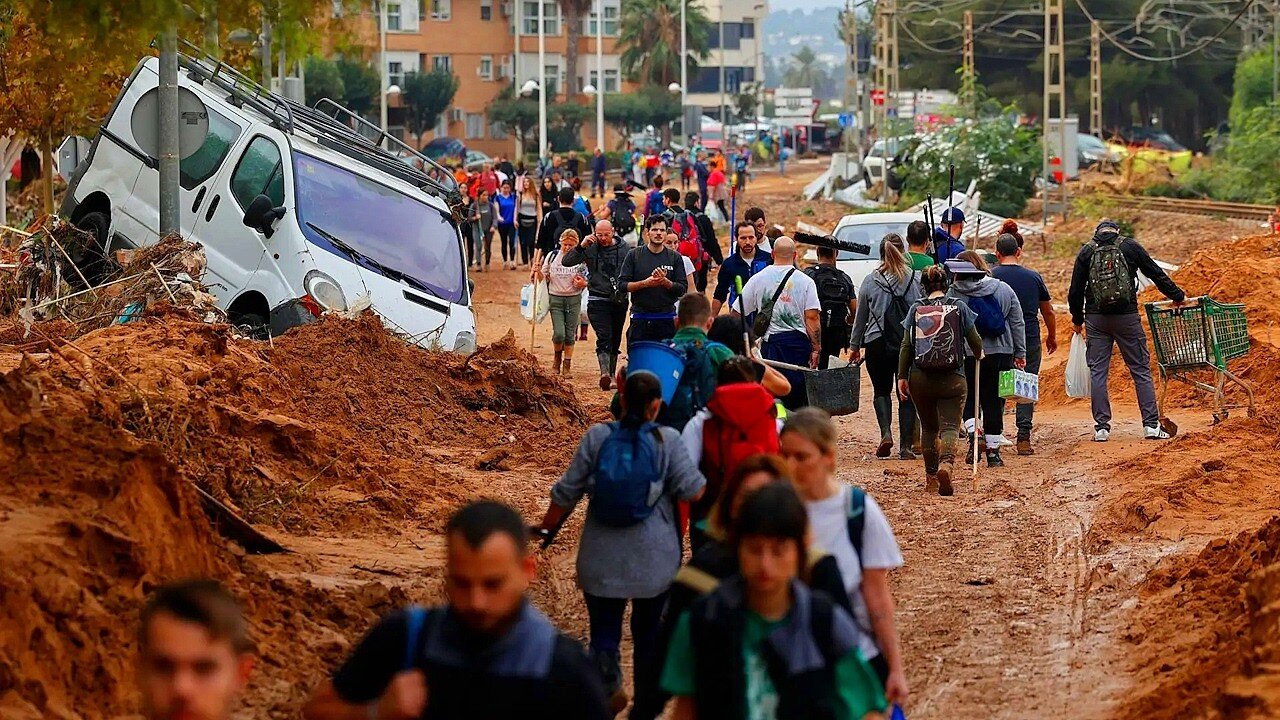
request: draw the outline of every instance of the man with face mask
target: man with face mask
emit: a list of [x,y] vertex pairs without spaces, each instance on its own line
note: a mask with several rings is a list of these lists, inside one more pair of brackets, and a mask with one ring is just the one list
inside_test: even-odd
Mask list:
[[306,720],[411,720],[425,716],[445,720],[469,718],[532,718],[540,720],[604,720],[608,715],[601,680],[578,643],[562,635],[525,597],[535,571],[525,524],[517,511],[494,501],[478,501],[458,510],[446,527],[446,606],[432,609],[410,608],[385,617],[365,636],[336,673],[315,691],[302,712]]
[[236,600],[214,580],[195,580],[163,586],[154,593],[142,612],[139,632],[140,666],[138,675],[145,715],[149,720],[174,720],[192,718],[202,720],[228,720],[246,687],[254,662],[246,624]]

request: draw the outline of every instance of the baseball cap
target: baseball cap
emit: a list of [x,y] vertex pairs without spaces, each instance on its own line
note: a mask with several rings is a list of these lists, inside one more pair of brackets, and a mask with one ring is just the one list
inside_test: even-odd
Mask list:
[[965,215],[961,209],[952,207],[944,211],[941,216],[941,224],[963,224],[965,221]]

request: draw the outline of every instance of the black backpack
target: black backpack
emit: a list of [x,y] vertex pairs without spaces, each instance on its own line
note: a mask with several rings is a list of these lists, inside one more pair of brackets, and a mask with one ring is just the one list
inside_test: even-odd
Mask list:
[[846,273],[834,267],[826,266],[814,266],[806,272],[815,282],[823,316],[823,327],[829,326],[837,322],[846,322],[850,303],[854,297],[855,290],[852,281]]
[[890,300],[882,321],[877,321],[880,326],[882,338],[888,343],[888,347],[892,351],[901,346],[905,333],[904,322],[910,312],[911,302],[907,300],[907,295],[915,285],[915,272],[911,273],[901,294],[895,294],[888,283],[881,285],[890,295]]
[[633,202],[629,198],[625,199],[615,199],[610,218],[616,234],[620,236],[626,235],[636,229],[636,225],[634,214],[636,208]]

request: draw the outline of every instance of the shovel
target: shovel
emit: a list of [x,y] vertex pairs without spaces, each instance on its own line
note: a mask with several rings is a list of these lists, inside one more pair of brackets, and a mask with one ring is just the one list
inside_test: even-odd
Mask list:
[[981,365],[981,358],[975,356],[974,385],[974,430],[972,438],[973,442],[972,489],[977,492],[978,486],[979,450],[978,433],[983,432],[981,423],[982,417],[980,389]]

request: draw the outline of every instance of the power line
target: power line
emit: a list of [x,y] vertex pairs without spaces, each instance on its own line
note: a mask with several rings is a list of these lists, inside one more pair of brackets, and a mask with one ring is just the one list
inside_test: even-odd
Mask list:
[[[1236,25],[1247,10],[1254,4],[1257,0],[1247,0],[1244,5],[1219,32],[1190,49],[1180,53],[1164,57],[1151,56],[1136,52],[1120,42],[1108,31],[1099,25],[1100,32],[1113,46],[1125,53],[1137,59],[1153,62],[1171,62],[1188,57],[1200,52],[1224,36],[1230,29]],[[1076,4],[1090,22],[1097,22],[1081,0],[1075,0]]]

